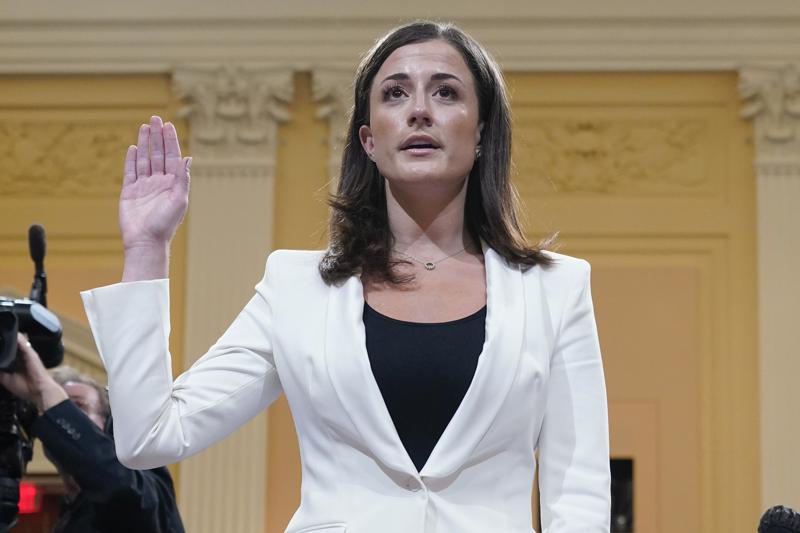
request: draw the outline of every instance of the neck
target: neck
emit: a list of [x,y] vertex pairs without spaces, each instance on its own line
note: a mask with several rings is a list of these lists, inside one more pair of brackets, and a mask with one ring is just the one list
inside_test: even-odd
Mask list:
[[463,248],[472,249],[476,248],[464,224],[464,215],[467,185],[467,178],[462,183],[456,187],[418,188],[424,190],[410,190],[411,187],[392,186],[387,179],[386,186],[386,196],[389,227],[395,239],[395,250],[428,258],[455,253]]

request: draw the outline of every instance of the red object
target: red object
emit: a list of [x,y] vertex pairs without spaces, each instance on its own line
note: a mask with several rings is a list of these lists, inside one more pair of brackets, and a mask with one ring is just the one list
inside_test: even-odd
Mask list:
[[29,482],[21,482],[19,490],[20,496],[18,508],[19,510],[19,514],[27,514],[38,513],[41,509],[41,492],[38,486]]

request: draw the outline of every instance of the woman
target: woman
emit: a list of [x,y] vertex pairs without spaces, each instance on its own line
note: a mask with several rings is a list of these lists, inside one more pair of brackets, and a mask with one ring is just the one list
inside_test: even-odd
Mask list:
[[331,243],[327,251],[274,251],[254,297],[214,346],[173,384],[168,353],[168,253],[170,241],[187,208],[190,159],[181,157],[175,128],[155,117],[140,129],[138,145],[129,148],[119,212],[126,257],[122,283],[83,293],[87,314],[108,371],[119,458],[130,467],[147,468],[183,459],[224,437],[286,393],[298,431],[303,470],[302,501],[287,529],[290,533],[531,532],[531,491],[538,449],[543,529],[550,533],[609,531],[609,467],[605,386],[585,262],[526,246],[516,219],[513,189],[509,182],[510,122],[506,93],[497,65],[475,41],[453,26],[422,22],[397,28],[376,44],[359,66],[338,194],[332,201]]

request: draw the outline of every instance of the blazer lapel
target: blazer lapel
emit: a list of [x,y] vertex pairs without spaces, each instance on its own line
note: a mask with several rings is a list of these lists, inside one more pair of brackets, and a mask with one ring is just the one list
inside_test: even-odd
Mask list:
[[416,474],[416,469],[400,440],[371,369],[366,348],[366,338],[363,320],[364,301],[362,284],[358,277],[354,276],[338,287],[331,285],[326,320],[326,366],[334,389],[363,443],[380,462],[397,471]]
[[[523,326],[525,322],[524,288],[520,269],[507,265],[504,259],[482,241],[486,273],[487,297],[486,337],[475,374],[466,394],[419,475],[443,477],[457,470],[471,455],[494,420],[514,381],[523,346]],[[380,462],[397,471],[417,475],[417,470],[400,440],[371,369],[366,348],[366,338],[362,316],[364,306],[363,287],[358,277],[354,276],[338,287],[331,285],[326,318],[325,363],[333,388],[363,443]]]
[[487,292],[486,337],[473,380],[459,407],[437,443],[420,474],[426,477],[444,477],[454,472],[469,459],[496,417],[515,379],[523,347],[525,315],[524,289],[521,270],[508,266],[504,259],[482,242],[485,261]]

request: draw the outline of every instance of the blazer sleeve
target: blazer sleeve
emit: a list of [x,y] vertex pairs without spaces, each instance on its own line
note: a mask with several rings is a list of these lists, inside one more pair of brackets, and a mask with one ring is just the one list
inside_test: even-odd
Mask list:
[[567,298],[551,360],[546,409],[539,439],[539,477],[541,512],[543,533],[608,533],[610,529],[610,472],[607,404],[604,375],[590,289],[590,270],[588,262],[581,261],[580,281]]
[[119,529],[120,520],[124,520],[127,527],[126,531],[183,533],[184,529],[177,508],[172,480],[166,468],[147,470],[130,470],[118,462],[112,437],[103,432],[80,411],[71,400],[65,400],[44,412],[33,424],[34,433],[42,442],[50,459],[57,463],[61,471],[72,476],[81,489],[81,494],[96,505],[97,521],[105,524],[109,531]]
[[178,461],[200,451],[223,438],[266,408],[282,391],[273,356],[273,307],[277,274],[273,252],[268,259],[264,278],[256,287],[255,294],[226,331],[212,347],[173,383],[168,342],[170,330],[168,280],[158,280],[122,283],[82,292],[83,302],[98,349],[108,374],[110,402],[115,425],[116,452],[123,465],[136,469],[149,469]]

